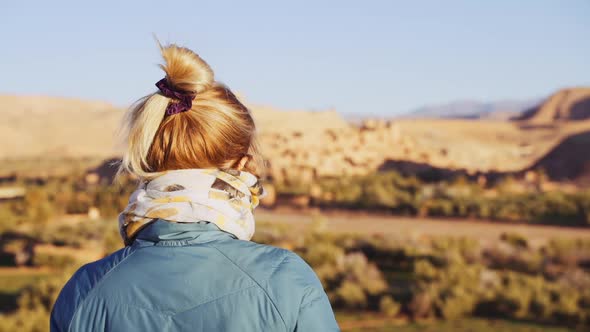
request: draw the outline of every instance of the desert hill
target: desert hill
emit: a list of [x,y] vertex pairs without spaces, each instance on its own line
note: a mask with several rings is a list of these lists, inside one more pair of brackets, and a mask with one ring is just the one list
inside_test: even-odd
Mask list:
[[551,96],[543,103],[526,111],[521,115],[514,118],[517,121],[525,121],[530,125],[541,125],[554,124],[561,121],[569,121],[586,120],[590,119],[590,88],[573,88],[561,90]]
[[[587,134],[590,130],[590,88],[573,88],[559,91],[544,102],[513,121],[498,121],[458,119],[417,119],[365,120],[360,125],[347,122],[335,111],[312,112],[279,110],[266,106],[249,105],[258,125],[263,152],[270,163],[272,177],[279,182],[311,182],[315,177],[328,176],[366,174],[381,169],[394,168],[402,162],[427,165],[441,169],[462,170],[468,173],[517,172],[537,167],[550,168],[549,176],[555,175],[556,179],[575,179],[585,172],[587,162],[579,156],[588,146]],[[118,156],[115,134],[123,110],[104,103],[42,97],[0,96],[0,107],[4,120],[0,124],[0,137],[5,143],[0,146],[0,159],[53,158],[108,158]],[[566,157],[567,165],[558,161]]]
[[[104,102],[40,96],[22,96],[0,95],[0,111],[4,120],[0,123],[0,136],[5,144],[0,145],[0,160],[44,157],[51,158],[62,158],[111,157],[118,153],[118,129],[125,110]],[[299,110],[279,111],[269,106],[253,106],[252,110],[260,132],[278,132],[286,134],[301,135],[307,132],[319,132],[330,129],[343,129],[351,126],[334,111],[314,112]]]
[[575,179],[582,183],[590,183],[590,130],[570,136],[564,140],[546,155],[533,164],[530,169],[544,169],[548,176],[552,179],[557,181]]
[[[266,128],[262,134],[265,151],[273,167],[273,173],[279,180],[296,178],[307,182],[318,176],[345,174],[349,175],[362,174],[376,170],[397,169],[402,165],[429,165],[437,169],[453,171],[460,170],[469,174],[482,173],[516,173],[540,167],[548,167],[549,176],[560,174],[557,180],[576,179],[582,174],[575,170],[584,169],[585,162],[578,152],[568,159],[572,164],[555,163],[552,156],[563,156],[563,152],[549,154],[555,149],[570,151],[568,138],[590,131],[590,121],[577,116],[562,120],[541,122],[536,115],[516,121],[497,121],[458,119],[418,119],[366,120],[360,125],[320,131],[307,131],[302,135],[294,135]],[[540,105],[543,114],[583,114],[588,111],[588,97],[584,97],[586,88],[566,89],[568,97],[561,104],[553,101],[565,91],[559,91]],[[576,151],[580,151],[580,144],[576,143]]]
[[108,103],[97,101],[85,101],[73,99],[39,96],[18,96],[0,95],[0,113],[2,117],[0,124],[0,137],[3,142],[0,146],[0,159],[15,159],[39,157],[53,158],[68,157],[84,157],[88,156],[107,157],[113,155],[114,135],[121,112]]

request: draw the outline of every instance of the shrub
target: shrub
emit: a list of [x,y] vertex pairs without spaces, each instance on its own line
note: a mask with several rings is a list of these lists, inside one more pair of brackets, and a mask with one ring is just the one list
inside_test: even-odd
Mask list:
[[517,248],[528,248],[528,241],[522,235],[515,233],[502,233],[500,239],[505,242]]
[[34,187],[27,190],[24,199],[25,214],[28,220],[37,223],[46,223],[54,214],[54,209],[49,199],[49,195],[46,191],[39,187]]
[[340,248],[329,242],[321,241],[323,242],[318,242],[312,246],[309,246],[303,254],[303,258],[312,266],[320,266],[324,264],[329,264],[334,265],[341,260],[344,255],[344,251]]
[[42,309],[38,309],[34,310],[20,310],[14,313],[8,315],[0,314],[0,332],[11,332],[15,331],[32,332],[43,332],[47,331],[48,327],[49,313]]
[[408,305],[408,310],[410,314],[413,318],[425,318],[429,317],[433,315],[432,295],[425,291],[420,291],[415,293]]
[[387,316],[392,317],[396,316],[400,312],[401,306],[399,303],[394,300],[391,296],[387,295],[386,295],[382,297],[379,303],[379,308],[380,312]]
[[335,292],[337,300],[343,303],[346,307],[356,309],[361,309],[366,307],[367,303],[367,297],[362,287],[357,283],[353,281],[349,280],[344,280]]
[[93,204],[93,200],[90,193],[84,192],[76,192],[73,196],[66,207],[66,212],[72,214],[84,214],[88,213],[89,209]]
[[42,279],[32,284],[21,291],[18,300],[19,307],[17,311],[9,314],[0,314],[0,332],[7,331],[14,331],[43,332],[47,331],[50,312],[53,305],[58,296],[60,291],[65,283],[74,271],[74,267],[67,267],[61,275]]
[[414,264],[414,276],[419,280],[427,282],[433,281],[437,279],[439,275],[438,269],[432,265],[429,261],[424,259],[419,259]]
[[8,204],[4,204],[0,203],[0,233],[11,230],[16,226],[20,219],[13,209]]
[[76,262],[75,258],[67,255],[57,255],[42,253],[35,253],[33,257],[33,264],[36,266],[47,266],[58,269],[62,269],[74,265]]
[[[368,175],[343,178],[322,178],[317,180],[317,187],[321,188],[322,195],[316,201],[318,205],[327,206],[387,210],[395,213],[425,216],[448,217],[471,217],[507,221],[584,226],[590,225],[590,191],[575,193],[557,192],[540,192],[536,189],[523,192],[513,189],[519,186],[515,179],[508,177],[485,191],[479,184],[464,177],[460,177],[451,182],[441,181],[437,183],[423,183],[414,177],[405,177],[394,171],[388,171]],[[489,196],[489,192],[500,194],[497,196]]]
[[455,285],[441,291],[438,298],[434,301],[434,307],[439,316],[445,319],[455,319],[472,313],[477,302],[477,296],[470,290],[466,289],[461,285]]

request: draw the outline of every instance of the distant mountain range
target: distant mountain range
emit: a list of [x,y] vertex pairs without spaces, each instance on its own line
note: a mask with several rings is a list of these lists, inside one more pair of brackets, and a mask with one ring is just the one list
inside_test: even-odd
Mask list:
[[540,104],[544,100],[541,98],[534,98],[526,100],[503,100],[492,102],[483,102],[472,100],[464,100],[435,105],[429,105],[421,107],[408,113],[402,115],[403,118],[448,118],[479,119],[506,120],[518,116],[522,113]]
[[523,115],[525,112],[530,111],[543,103],[544,98],[532,98],[523,100],[503,100],[488,102],[484,102],[473,100],[459,100],[441,104],[435,104],[423,106],[405,113],[393,116],[386,114],[380,114],[367,112],[359,113],[343,113],[342,117],[351,123],[360,124],[363,120],[368,118],[385,120],[393,118],[400,119],[476,119],[499,120],[506,120]]

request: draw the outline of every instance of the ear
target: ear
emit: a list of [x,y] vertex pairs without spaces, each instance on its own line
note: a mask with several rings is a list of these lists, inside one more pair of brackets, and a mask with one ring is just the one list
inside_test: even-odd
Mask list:
[[242,171],[244,168],[247,162],[249,161],[250,157],[249,155],[244,155],[239,161],[237,167],[238,170]]

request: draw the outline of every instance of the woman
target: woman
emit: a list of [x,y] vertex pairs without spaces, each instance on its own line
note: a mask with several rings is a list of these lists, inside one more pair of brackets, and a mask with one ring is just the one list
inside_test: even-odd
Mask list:
[[254,229],[253,211],[264,192],[258,180],[262,169],[261,159],[256,148],[254,123],[249,111],[226,86],[214,81],[213,71],[199,56],[187,48],[171,45],[160,48],[165,62],[161,67],[167,76],[157,83],[158,91],[140,100],[128,113],[125,123],[128,144],[120,169],[140,177],[140,186],[130,197],[129,204],[119,217],[120,232],[126,247],[100,260],[81,267],[63,288],[52,310],[50,325],[52,331],[333,331],[338,329],[329,301],[315,273],[300,257],[290,251],[250,242]]

